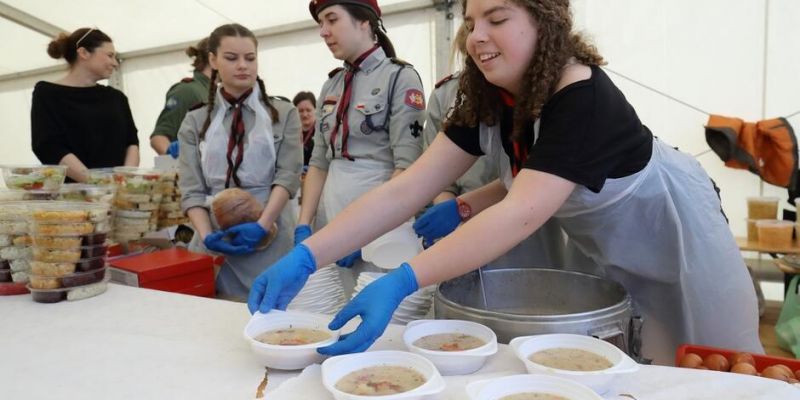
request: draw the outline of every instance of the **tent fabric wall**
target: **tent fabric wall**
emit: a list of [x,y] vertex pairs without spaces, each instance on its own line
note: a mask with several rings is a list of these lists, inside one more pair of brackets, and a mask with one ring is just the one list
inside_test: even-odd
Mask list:
[[[686,102],[704,111],[755,120],[765,117],[785,116],[800,109],[800,79],[795,78],[800,59],[795,20],[800,20],[800,2],[793,0],[672,0],[572,0],[575,27],[594,41],[608,62],[609,74],[634,106],[645,124],[660,138],[688,153],[694,154],[722,189],[723,204],[735,234],[744,235],[746,210],[745,198],[759,194],[759,181],[753,174],[726,168],[714,153],[701,154],[708,150],[703,134],[706,115],[661,96],[611,72],[615,72]],[[260,71],[270,94],[291,97],[299,90],[319,91],[328,71],[340,64],[330,56],[312,24],[308,29],[259,38]],[[165,54],[127,59],[123,64],[124,91],[129,97],[142,144],[142,165],[152,165],[153,154],[149,147],[149,137],[169,86],[190,73],[189,60],[179,50]],[[444,39],[436,37],[434,23],[438,11],[432,6],[425,9],[388,15],[385,24],[401,57],[416,66],[428,94],[437,79],[435,41]],[[3,125],[0,159],[6,163],[32,163],[37,161],[30,150],[29,117],[31,89],[36,81],[58,79],[62,73],[0,82],[0,107]],[[212,27],[228,21],[204,8],[199,11],[195,8],[182,14],[186,20],[196,21],[182,29],[167,26],[168,33],[155,32],[158,24],[144,21],[144,27],[131,28],[130,22],[109,25],[107,29],[121,52],[140,50],[143,43],[156,46],[200,37],[198,25]],[[305,1],[291,1],[291,7],[283,0],[204,0],[206,4],[256,30],[275,25],[308,20]],[[66,17],[70,11],[42,7],[44,0],[15,0],[10,2],[31,13],[60,26],[75,28],[106,15],[88,13],[74,24]],[[158,4],[159,13],[151,17],[156,21],[175,21],[169,15],[175,7],[187,9],[198,4],[187,0]],[[265,9],[263,16],[241,12],[240,4]],[[765,185],[764,194],[785,197],[785,190]],[[126,13],[145,12],[129,5],[120,8]],[[401,4],[405,0],[381,1],[382,6]],[[794,115],[789,122],[800,128],[800,115]],[[461,17],[456,10],[456,27]]]

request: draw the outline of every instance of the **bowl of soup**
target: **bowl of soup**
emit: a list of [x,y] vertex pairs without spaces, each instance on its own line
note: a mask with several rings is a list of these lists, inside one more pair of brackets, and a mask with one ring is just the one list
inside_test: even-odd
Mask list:
[[514,338],[509,344],[516,355],[524,364],[529,373],[536,374],[546,374],[571,380],[586,385],[602,395],[608,390],[610,384],[618,375],[635,372],[639,369],[639,365],[621,350],[612,344],[590,336],[570,334],[547,334]]
[[294,311],[288,312],[273,310],[266,314],[258,312],[253,315],[244,330],[244,337],[250,343],[252,352],[264,366],[277,369],[286,370],[302,369],[312,364],[322,362],[326,357],[317,352],[317,348],[329,345],[336,342],[339,336],[339,331],[332,331],[327,328],[328,318],[318,315]]
[[463,375],[472,373],[480,369],[484,365],[488,358],[496,353],[498,348],[496,335],[492,330],[485,326],[475,322],[459,320],[418,320],[408,323],[402,337],[405,345],[412,353],[418,354],[430,360],[443,375]]
[[516,375],[473,382],[467,385],[466,392],[470,400],[602,400],[600,396],[587,386],[565,379],[552,376],[526,374],[528,375]]
[[434,365],[424,357],[407,352],[397,351],[374,351],[338,356],[325,360],[322,365],[322,378],[324,387],[332,393],[336,400],[376,399],[385,400],[403,399],[407,400],[420,399],[439,393],[445,389],[445,382]]

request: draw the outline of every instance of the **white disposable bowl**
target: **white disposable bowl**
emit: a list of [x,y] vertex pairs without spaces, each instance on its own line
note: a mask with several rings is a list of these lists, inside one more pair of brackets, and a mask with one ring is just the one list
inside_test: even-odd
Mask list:
[[[252,352],[264,366],[277,369],[286,370],[302,369],[312,364],[322,362],[326,356],[318,353],[316,349],[337,342],[339,335],[339,331],[332,331],[327,328],[328,320],[321,316],[295,311],[287,311],[273,310],[266,314],[258,312],[253,315],[244,329],[244,337],[251,345]],[[284,329],[289,327],[306,328],[327,331],[332,336],[328,340],[305,345],[289,346],[273,345],[260,342],[254,339],[258,335],[267,331],[278,329]]]
[[[443,375],[463,375],[472,373],[482,368],[488,358],[496,353],[498,349],[496,334],[486,326],[474,322],[459,320],[419,320],[408,323],[403,335],[403,340],[409,351],[429,359]],[[455,333],[471,335],[480,339],[486,343],[478,348],[468,350],[451,352],[430,350],[418,347],[412,343],[425,336],[443,333]]]
[[[445,389],[445,382],[433,364],[425,358],[415,354],[399,351],[375,351],[338,356],[325,360],[322,365],[322,378],[324,387],[331,392],[336,400],[392,400],[401,399],[408,400],[421,399],[427,396],[439,393]],[[381,365],[388,365],[412,368],[421,374],[427,380],[424,384],[410,391],[398,394],[379,396],[372,396],[354,395],[343,392],[335,388],[336,383],[343,377],[359,369]]]
[[466,390],[469,400],[497,400],[506,396],[528,392],[536,392],[552,394],[567,398],[571,400],[603,400],[600,396],[588,387],[572,381],[552,376],[542,375],[515,375],[500,378],[477,381],[467,385]]
[[[589,336],[570,334],[547,334],[531,336],[519,337],[512,340],[509,344],[519,359],[523,361],[528,372],[534,374],[547,374],[571,380],[586,385],[602,395],[608,390],[610,384],[618,375],[635,372],[639,369],[639,365],[616,346],[602,340]],[[529,360],[530,355],[536,352],[553,348],[570,348],[588,351],[605,357],[612,363],[612,367],[604,370],[594,371],[574,371],[558,369],[544,366]]]
[[393,269],[417,255],[423,250],[420,238],[416,235],[411,222],[407,222],[384,234],[362,248],[362,258],[380,268],[387,269]]

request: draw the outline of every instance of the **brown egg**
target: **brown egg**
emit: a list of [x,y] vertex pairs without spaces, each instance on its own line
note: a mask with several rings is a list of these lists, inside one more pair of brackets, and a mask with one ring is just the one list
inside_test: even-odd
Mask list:
[[698,354],[692,353],[686,353],[681,359],[679,363],[679,367],[690,368],[696,368],[702,365],[703,360]]
[[703,364],[705,366],[710,370],[721,371],[725,372],[730,370],[730,364],[728,360],[723,356],[715,353],[716,354],[711,354],[705,357]]
[[783,370],[786,374],[786,375],[793,378],[794,376],[794,374],[790,368],[783,364],[776,364],[772,366],[779,368],[779,369]]
[[766,368],[762,371],[761,376],[766,378],[770,378],[784,381],[788,382],[792,377],[787,374],[785,370],[776,366],[771,366]]
[[752,365],[746,362],[742,362],[735,364],[731,367],[730,372],[749,375],[756,375],[757,373],[756,368]]
[[736,353],[729,358],[730,365],[734,365],[740,363],[746,363],[755,366],[755,360],[752,354],[748,353],[740,352],[741,353]]

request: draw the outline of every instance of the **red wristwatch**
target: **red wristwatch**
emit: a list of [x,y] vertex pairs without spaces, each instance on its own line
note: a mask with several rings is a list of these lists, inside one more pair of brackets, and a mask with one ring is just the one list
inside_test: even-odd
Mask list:
[[462,222],[468,220],[472,215],[472,211],[471,206],[460,198],[456,196],[457,209]]

